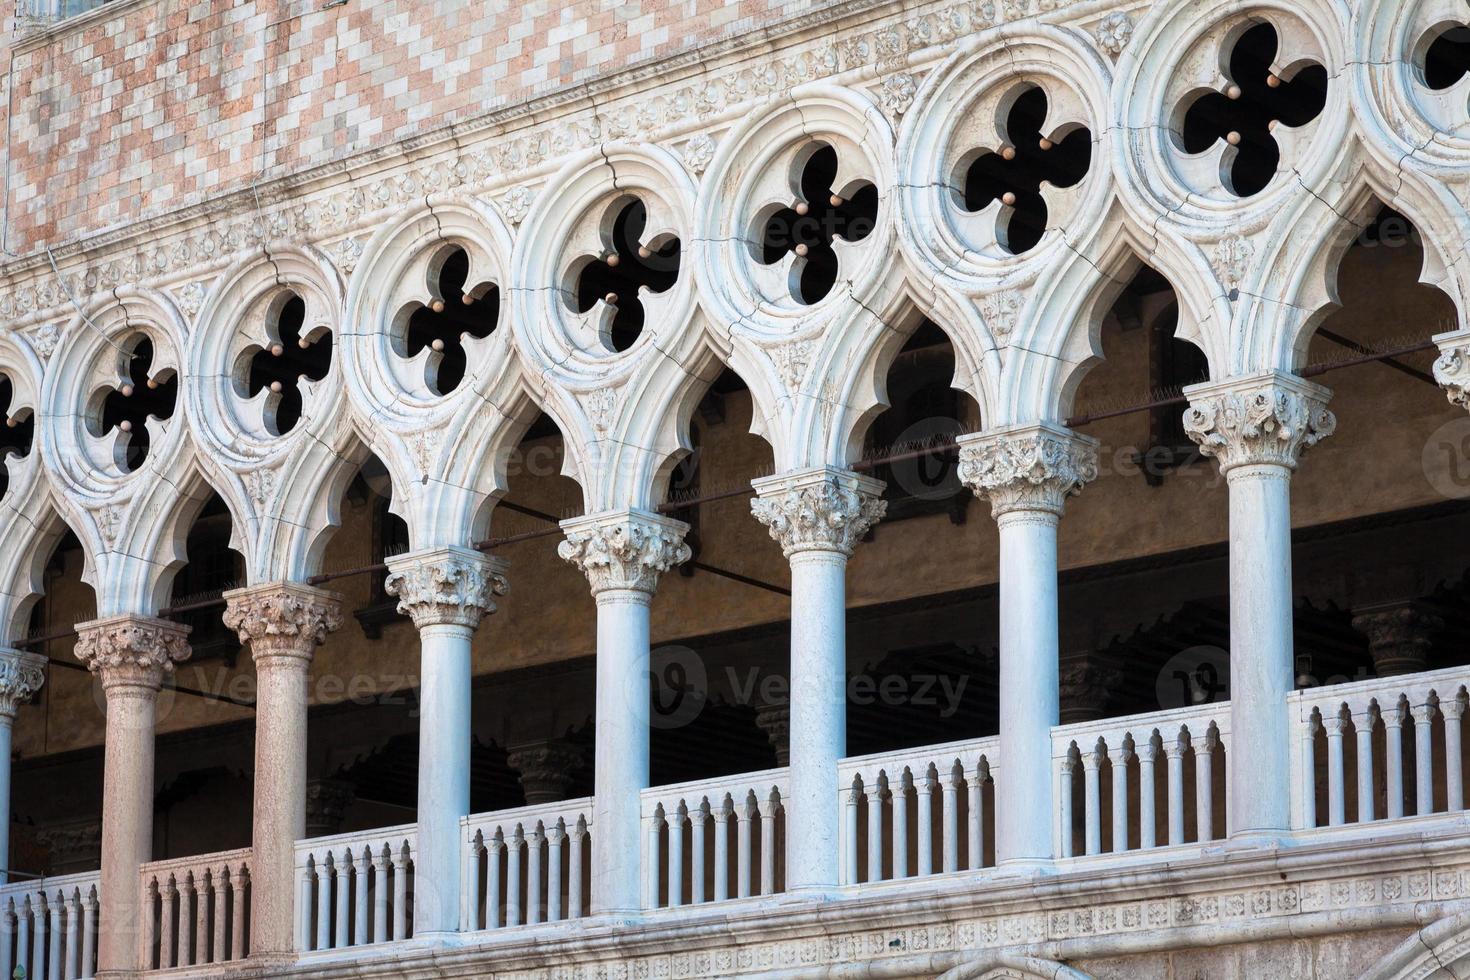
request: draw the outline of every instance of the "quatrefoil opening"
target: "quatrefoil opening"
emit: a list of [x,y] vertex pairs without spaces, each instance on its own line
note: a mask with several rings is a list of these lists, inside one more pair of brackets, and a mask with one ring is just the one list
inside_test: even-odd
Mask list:
[[5,465],[0,465],[0,499],[4,499],[9,483],[9,470],[8,463],[11,458],[23,458],[29,455],[34,440],[34,415],[31,406],[17,404],[15,385],[8,376],[0,373],[0,414],[3,414],[4,424],[0,428],[0,459]]
[[596,318],[596,329],[604,347],[613,352],[628,351],[643,333],[647,315],[645,303],[649,295],[664,293],[676,283],[680,269],[680,238],[670,233],[645,238],[648,224],[647,208],[641,200],[625,198],[610,208],[600,234],[603,247],[600,254],[583,256],[571,265],[571,296],[573,312],[584,316],[602,307]]
[[1423,83],[1432,91],[1442,91],[1452,88],[1470,73],[1470,23],[1448,23],[1439,25],[1428,32],[1420,46],[1421,53],[1418,63]]
[[114,462],[123,472],[135,472],[148,457],[152,438],[149,422],[170,419],[176,407],[178,392],[177,372],[171,367],[154,367],[156,356],[153,341],[144,334],[136,334],[117,348],[118,360],[115,380],[99,389],[94,395],[92,410],[88,414],[88,426],[92,436],[100,439],[112,434],[111,455]]
[[757,232],[752,241],[755,261],[769,267],[791,256],[787,279],[791,296],[804,305],[816,304],[830,293],[841,273],[841,250],[844,244],[856,244],[869,236],[876,225],[879,199],[875,184],[859,177],[839,178],[839,154],[831,144],[815,143],[796,158],[793,201],[767,204],[757,216]]
[[1281,128],[1298,129],[1320,116],[1326,104],[1328,77],[1325,67],[1317,61],[1299,60],[1289,64],[1276,64],[1281,43],[1275,26],[1262,21],[1248,26],[1230,49],[1224,90],[1195,92],[1184,100],[1181,122],[1176,128],[1182,151],[1192,155],[1204,154],[1222,141],[1227,145],[1220,164],[1220,179],[1226,190],[1240,198],[1250,197],[1265,189],[1276,176],[1282,159]]
[[415,303],[395,341],[395,350],[402,358],[423,358],[425,385],[438,396],[448,395],[460,386],[468,370],[473,341],[488,338],[498,325],[500,312],[500,293],[497,285],[489,281],[473,281],[469,253],[461,246],[451,246],[435,256],[428,266],[428,300]]
[[303,407],[303,387],[309,392],[314,384],[323,380],[332,366],[333,335],[325,325],[317,325],[303,333],[306,315],[306,303],[299,295],[287,292],[268,305],[266,319],[266,345],[251,345],[242,352],[236,373],[238,394],[248,399],[264,398],[262,412],[266,427],[276,437],[292,430],[301,418]]
[[1017,90],[1001,108],[1000,145],[994,149],[978,150],[961,158],[956,182],[959,207],[973,214],[999,204],[996,217],[995,241],[1012,254],[1020,255],[1037,246],[1048,227],[1052,216],[1047,201],[1048,189],[1067,189],[1079,185],[1089,171],[1092,152],[1092,132],[1081,122],[1065,120],[1049,124],[1050,107],[1045,90],[1033,85]]

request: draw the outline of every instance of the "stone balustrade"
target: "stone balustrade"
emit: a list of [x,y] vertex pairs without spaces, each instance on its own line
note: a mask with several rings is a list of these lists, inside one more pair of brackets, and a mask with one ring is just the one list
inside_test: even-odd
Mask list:
[[247,942],[249,915],[247,900],[252,852],[247,848],[230,851],[148,863],[141,868],[143,964],[150,969],[171,969],[243,960],[248,952]]
[[303,952],[343,949],[347,947],[398,941],[411,938],[414,864],[417,836],[416,826],[411,824],[299,841],[296,846],[297,892],[297,948]]
[[11,977],[22,967],[27,977],[73,980],[92,977],[96,974],[99,897],[99,872],[85,873],[0,885],[0,976]]
[[463,920],[469,932],[582,918],[590,908],[590,851],[592,839],[593,799],[585,798],[469,816],[462,821],[466,853],[466,903]]

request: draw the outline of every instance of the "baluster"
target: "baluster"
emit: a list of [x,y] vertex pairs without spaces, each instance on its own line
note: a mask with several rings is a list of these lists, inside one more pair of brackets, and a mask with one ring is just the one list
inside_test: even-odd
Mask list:
[[579,815],[570,834],[569,852],[568,917],[574,919],[582,917],[584,913],[583,890],[584,873],[583,868],[584,842],[587,836],[585,817]]
[[226,949],[227,905],[227,892],[229,881],[229,870],[222,865],[216,872],[214,879],[213,920],[213,944],[209,962],[224,962],[230,959]]
[[1150,849],[1157,845],[1155,782],[1155,764],[1157,757],[1158,747],[1149,733],[1144,744],[1137,747],[1139,766],[1139,849]]
[[729,837],[731,830],[732,806],[728,797],[720,800],[713,814],[714,822],[714,900],[718,902],[729,899]]
[[96,969],[96,952],[98,901],[95,886],[89,887],[83,902],[82,942],[83,946],[81,972],[83,978],[94,977]]
[[[154,951],[159,939],[159,929],[161,922],[160,891],[156,875],[152,875],[143,890],[142,902],[143,906],[140,925],[143,954],[142,965],[145,970],[162,968],[163,964]],[[9,974],[0,973],[0,978]]]
[[316,949],[323,950],[332,948],[331,919],[332,878],[334,858],[327,852],[316,866]]
[[178,966],[194,965],[194,933],[195,933],[197,885],[192,871],[185,873],[185,878],[179,888]]
[[691,883],[690,896],[692,904],[702,904],[706,897],[706,823],[709,816],[709,805],[707,800],[701,800],[694,810],[689,813],[691,832]]
[[502,907],[500,885],[504,841],[501,829],[497,828],[494,835],[487,845],[487,878],[485,912],[486,929],[500,928],[502,923]]
[[863,792],[860,776],[854,776],[853,783],[846,791],[844,805],[844,851],[844,872],[843,884],[852,885],[858,883],[858,861],[859,851],[857,831],[858,827],[858,808]]
[[1106,756],[1106,749],[1100,738],[1092,750],[1081,755],[1084,774],[1084,809],[1085,853],[1092,856],[1101,852],[1100,774],[1099,770],[1101,762]]
[[882,859],[883,831],[883,799],[886,789],[886,777],[880,773],[875,780],[873,789],[867,794],[868,840],[868,857],[867,882],[883,881]]
[[980,870],[983,866],[984,856],[984,834],[983,789],[981,769],[978,764],[969,774],[967,778],[968,801],[967,830],[968,869],[974,871]]
[[14,914],[13,899],[5,898],[0,913],[0,979],[12,977],[14,963],[13,954],[14,945],[17,940],[17,931],[13,923]]
[[1184,843],[1184,795],[1183,762],[1185,747],[1181,733],[1169,741],[1164,747],[1167,758],[1167,792],[1169,831],[1169,841],[1172,846]]
[[737,897],[742,898],[750,897],[751,892],[751,856],[752,844],[750,823],[755,811],[753,794],[748,794],[737,808]]
[[246,920],[249,912],[246,899],[249,880],[249,872],[248,865],[242,863],[235,871],[232,877],[232,889],[231,942],[230,949],[231,959],[238,960],[244,959],[248,953],[246,949]]
[[1344,792],[1345,770],[1343,750],[1343,732],[1345,721],[1340,711],[1335,709],[1332,714],[1324,716],[1323,723],[1327,736],[1328,758],[1328,792],[1329,826],[1341,826],[1345,821],[1345,803]]
[[407,844],[403,843],[392,850],[394,888],[393,899],[392,933],[394,942],[409,938],[408,892],[409,865],[411,854]]
[[947,779],[943,780],[942,787],[943,862],[942,867],[945,874],[958,871],[958,790],[963,780],[962,772],[957,761],[951,769]]
[[511,839],[507,841],[507,873],[506,922],[507,926],[518,926],[522,924],[521,876],[522,851],[525,839],[521,825],[517,825]]
[[546,922],[556,922],[562,919],[563,844],[567,837],[564,822],[559,818],[557,822],[547,833],[547,856],[548,860],[547,881],[547,909]]
[[525,903],[526,921],[530,924],[539,924],[542,920],[541,884],[542,876],[542,845],[544,838],[542,824],[538,821],[527,838],[527,869]]
[[53,897],[48,896],[47,902],[49,917],[49,938],[46,976],[51,980],[62,980],[60,971],[62,955],[62,923],[61,919],[62,905],[62,898],[59,894]]
[[1303,826],[1309,829],[1317,826],[1316,793],[1315,746],[1315,734],[1317,727],[1317,718],[1314,710],[1308,710],[1303,726],[1303,733],[1301,741],[1303,812]]
[[390,890],[389,873],[391,861],[388,849],[386,845],[379,848],[370,848],[370,853],[373,864],[373,924],[370,942],[379,943],[387,940],[389,933],[389,918],[388,911]]
[[890,798],[892,814],[892,849],[891,866],[893,879],[897,880],[908,876],[908,851],[909,829],[907,804],[910,786],[913,782],[910,772],[906,768],[898,777],[898,787],[891,787]]
[[1073,778],[1076,762],[1070,750],[1059,762],[1060,776],[1060,787],[1058,805],[1060,856],[1066,859],[1074,856],[1073,821],[1073,799],[1074,793]]
[[162,901],[161,916],[163,920],[163,934],[160,944],[159,961],[162,969],[184,964],[176,962],[178,919],[178,912],[175,902],[178,892],[176,879],[170,875],[162,891]]
[[1357,819],[1359,823],[1371,822],[1375,819],[1374,764],[1372,740],[1374,721],[1371,703],[1361,711],[1353,714],[1352,719],[1355,729],[1357,756],[1356,763]]
[[1115,853],[1122,853],[1128,850],[1129,835],[1128,790],[1129,777],[1128,772],[1129,763],[1132,757],[1131,747],[1132,743],[1131,736],[1126,735],[1120,738],[1115,755],[1111,758],[1111,850]]
[[205,870],[194,873],[193,879],[194,911],[194,928],[192,942],[192,960],[196,965],[208,962],[208,907],[210,892],[210,886]]
[[38,895],[27,897],[26,955],[18,956],[21,964],[29,963],[27,976],[34,978],[42,976],[42,959],[44,952],[44,921]]
[[1461,741],[1462,737],[1461,721],[1465,706],[1455,693],[1448,698],[1440,700],[1439,707],[1444,720],[1444,736],[1446,767],[1446,786],[1447,808],[1451,813],[1464,809],[1464,800]]
[[683,900],[684,822],[687,815],[687,807],[684,801],[679,801],[668,821],[667,831],[668,839],[668,907],[681,907]]
[[371,863],[367,850],[349,851],[348,858],[352,868],[354,879],[354,909],[352,933],[352,946],[364,945],[367,941],[369,917],[369,880]]
[[777,856],[777,849],[775,843],[775,818],[779,805],[779,797],[773,789],[768,797],[761,801],[761,895],[769,895],[775,892],[775,875]]
[[472,932],[480,930],[480,915],[483,899],[480,878],[484,848],[483,830],[477,830],[466,845],[466,856],[464,873],[466,906],[464,915],[467,930]]
[[30,944],[32,927],[31,922],[30,899],[28,895],[16,910],[16,963],[17,967],[29,969],[27,965],[30,961]]
[[[926,768],[915,787],[917,798],[916,816],[918,824],[917,843],[918,872],[919,876],[928,876],[933,874],[933,842],[932,825],[933,793],[937,782],[931,770]],[[899,804],[906,809],[906,800],[896,802],[895,813]],[[899,877],[896,871],[894,877]]]
[[311,951],[314,947],[311,920],[315,905],[314,896],[315,879],[314,868],[316,861],[315,855],[307,854],[298,866],[297,871],[298,876],[297,923],[296,929],[298,947],[303,951]]
[[[75,980],[82,975],[82,967],[80,952],[81,912],[81,897],[79,889],[73,888],[66,900],[66,931],[65,980]],[[152,916],[145,912],[145,929]],[[151,913],[151,903],[147,910]]]
[[1213,745],[1216,734],[1213,729],[1207,729],[1197,741],[1191,740],[1195,750],[1195,771],[1197,842],[1203,843],[1213,839]]
[[1435,707],[1433,703],[1426,701],[1412,707],[1411,711],[1415,724],[1416,754],[1416,815],[1426,815],[1433,812],[1433,782],[1432,727]]
[[333,858],[335,873],[335,939],[334,948],[346,948],[350,942],[351,874],[354,862],[351,849],[347,848]]
[[1403,701],[1397,700],[1391,708],[1384,710],[1380,704],[1380,715],[1385,725],[1386,785],[1387,817],[1392,820],[1404,817],[1403,745],[1402,741],[1404,714]]
[[665,852],[660,831],[665,823],[665,812],[661,803],[657,803],[646,823],[646,845],[645,892],[644,907],[650,909],[659,908],[660,885],[662,880],[661,859]]

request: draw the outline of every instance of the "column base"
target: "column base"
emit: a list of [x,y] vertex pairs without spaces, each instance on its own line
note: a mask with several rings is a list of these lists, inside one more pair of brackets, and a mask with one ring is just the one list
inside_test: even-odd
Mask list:
[[1219,848],[1222,853],[1228,856],[1247,852],[1253,855],[1258,855],[1263,852],[1270,852],[1290,849],[1295,846],[1289,831],[1272,829],[1243,831],[1232,834],[1228,839],[1209,842],[1211,848]]
[[281,972],[296,965],[299,958],[294,952],[273,952],[251,952],[244,960],[215,965],[223,971],[234,965],[238,973],[259,975],[263,977],[276,976]]
[[1002,880],[1020,881],[1050,877],[1056,873],[1054,860],[1045,858],[1014,858],[1000,861],[994,870],[995,877]]

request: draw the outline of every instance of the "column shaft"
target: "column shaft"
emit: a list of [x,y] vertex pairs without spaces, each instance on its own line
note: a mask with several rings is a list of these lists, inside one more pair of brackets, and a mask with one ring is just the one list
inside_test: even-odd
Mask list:
[[305,785],[307,769],[307,691],[309,660],[281,657],[257,661],[257,689],[251,881],[251,953],[257,957],[275,953],[292,954],[294,942],[293,900],[295,893],[294,844],[305,835]]
[[611,589],[597,594],[597,635],[593,849],[593,912],[625,914],[640,910],[641,791],[649,786],[650,650],[650,593],[626,589]]
[[461,818],[470,813],[471,683],[471,647],[473,628],[464,624],[445,623],[423,625],[420,630],[422,653],[421,667],[417,850],[415,855],[414,916],[415,935],[458,930],[461,881]]
[[0,827],[0,884],[8,884],[10,867],[9,850],[9,832],[12,819],[11,810],[11,780],[12,770],[11,759],[14,717],[0,712],[0,816],[4,823]]
[[107,698],[105,735],[100,900],[99,972],[128,971],[139,969],[140,867],[151,859],[154,782],[154,729],[158,687],[124,683],[110,684],[104,679]]

